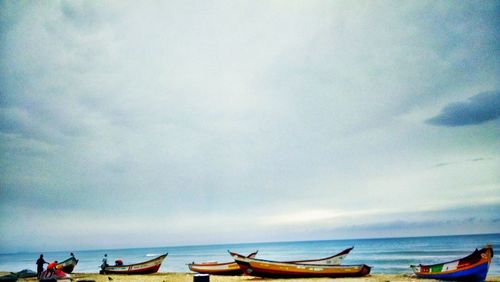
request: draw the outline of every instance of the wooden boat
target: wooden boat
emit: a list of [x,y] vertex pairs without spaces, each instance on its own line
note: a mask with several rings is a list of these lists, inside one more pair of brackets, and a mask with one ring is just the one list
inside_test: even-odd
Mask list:
[[303,260],[289,261],[281,261],[285,263],[308,264],[312,264],[319,265],[317,264],[332,265],[339,265],[341,264],[343,259],[347,256],[354,247],[352,247],[344,250],[332,256],[318,259]]
[[317,264],[312,264],[284,262],[266,260],[244,257],[236,253],[230,252],[231,255],[244,273],[244,274],[253,276],[271,278],[296,278],[319,277],[359,277],[368,275],[370,273],[371,267],[363,264],[361,265],[339,265]]
[[56,268],[60,269],[64,272],[69,274],[73,271],[75,266],[77,265],[78,261],[76,258],[72,257],[69,258],[61,262],[56,265]]
[[[217,275],[240,275],[243,273],[237,263],[233,261],[234,262],[216,263],[218,262],[192,263],[188,264],[189,269],[194,272],[206,274]],[[247,256],[247,257],[251,258],[256,257],[257,251]]]
[[149,274],[158,272],[162,262],[168,254],[168,253],[151,260],[139,263],[127,265],[113,266],[108,266],[101,270],[100,274]]
[[484,281],[486,278],[488,270],[493,254],[493,248],[488,244],[486,247],[480,250],[476,250],[470,255],[460,259],[443,263],[428,265],[411,265],[412,269],[418,278],[425,278],[442,280],[465,281]]
[[[188,264],[191,271],[200,273],[216,275],[241,275],[242,271],[236,262],[219,263],[215,262],[206,262],[208,263],[203,263],[195,264],[197,263]],[[285,261],[285,263],[317,264],[337,265],[341,264],[342,261],[349,253],[354,247],[351,247],[340,252],[332,256],[327,257],[318,259],[303,260],[293,261]],[[255,252],[246,257],[253,258],[256,256],[257,252]]]

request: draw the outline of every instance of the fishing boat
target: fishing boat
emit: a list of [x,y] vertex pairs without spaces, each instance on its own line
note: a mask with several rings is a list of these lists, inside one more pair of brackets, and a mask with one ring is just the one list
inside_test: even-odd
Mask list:
[[168,253],[151,260],[139,263],[127,265],[123,265],[107,266],[99,273],[103,274],[149,274],[158,272],[162,262],[168,254]]
[[78,262],[77,258],[71,257],[61,262],[56,265],[56,268],[60,269],[64,272],[70,274],[74,269]]
[[344,250],[332,256],[327,257],[318,259],[301,260],[291,261],[281,261],[285,263],[306,264],[310,264],[319,265],[317,264],[326,265],[339,265],[341,264],[343,259],[347,256],[354,247],[352,247]]
[[[236,262],[233,261],[231,262],[220,263],[216,262],[192,263],[188,264],[189,269],[194,272],[205,274],[218,275],[241,275],[242,271]],[[246,257],[252,258],[256,256],[257,250]]]
[[[190,270],[194,272],[216,275],[240,275],[243,273],[237,263],[233,261],[233,262],[222,263],[212,262],[201,263],[197,264],[195,263],[188,264]],[[332,256],[327,257],[318,259],[301,260],[293,261],[283,261],[286,263],[313,264],[340,265],[342,261],[349,253],[354,247],[351,247],[340,252]],[[246,257],[253,258],[256,256],[257,252],[255,252]],[[238,254],[235,253],[235,255],[240,255]]]
[[370,273],[371,267],[364,264],[358,265],[340,265],[318,264],[309,263],[285,262],[258,259],[245,257],[233,252],[229,252],[235,261],[240,267],[244,274],[253,276],[269,278],[298,278],[321,277],[360,277],[368,275]]
[[410,266],[418,278],[425,278],[442,280],[465,281],[484,281],[486,278],[488,270],[493,254],[493,248],[488,244],[486,247],[480,250],[476,250],[471,254],[463,258],[443,263],[428,265],[412,265]]

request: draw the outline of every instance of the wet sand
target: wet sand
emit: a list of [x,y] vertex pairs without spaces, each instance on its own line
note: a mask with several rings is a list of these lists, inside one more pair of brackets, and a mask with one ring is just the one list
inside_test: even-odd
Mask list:
[[[432,282],[438,280],[417,279],[416,277],[404,274],[392,274],[388,275],[380,274],[375,274],[364,277],[358,278],[318,278],[296,279],[266,279],[247,276],[210,276],[210,282],[222,282],[245,281],[251,282],[254,281],[292,282],[300,281],[317,282],[329,281],[342,282],[400,282],[409,281]],[[116,282],[171,282],[193,282],[193,273],[161,273],[146,275],[103,275],[91,273],[75,273],[71,275],[73,281],[87,281],[92,280],[96,282],[107,282],[111,281]],[[500,276],[492,276],[490,275],[486,281],[496,282],[500,282]],[[18,282],[29,281],[37,281],[36,278],[29,278],[25,279],[19,279]],[[6,272],[0,275],[8,274]]]

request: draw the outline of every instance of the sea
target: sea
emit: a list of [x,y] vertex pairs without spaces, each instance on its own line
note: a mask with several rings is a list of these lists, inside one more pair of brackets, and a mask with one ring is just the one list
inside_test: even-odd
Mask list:
[[[345,258],[343,264],[366,264],[373,267],[371,273],[398,274],[412,274],[409,265],[414,264],[430,264],[448,261],[460,258],[469,254],[477,248],[481,248],[488,244],[492,245],[494,249],[499,251],[499,255],[494,256],[489,271],[489,275],[500,275],[500,234],[484,234],[480,235],[471,235],[368,239],[279,242],[226,244],[210,245],[180,246],[145,248],[140,248],[89,250],[71,250],[79,260],[74,272],[97,273],[104,254],[108,254],[108,263],[112,264],[117,259],[122,259],[125,264],[135,263],[151,259],[165,253],[169,254],[161,266],[159,272],[190,272],[186,263],[211,261],[226,262],[232,260],[227,251],[231,250],[243,254],[248,254],[258,250],[257,258],[273,260],[298,260],[320,258],[330,256],[347,248],[354,247],[350,254]],[[24,253],[0,254],[0,271],[18,271],[24,269],[36,270],[35,263],[41,252]],[[70,251],[44,252],[45,261],[63,260],[69,257]]]

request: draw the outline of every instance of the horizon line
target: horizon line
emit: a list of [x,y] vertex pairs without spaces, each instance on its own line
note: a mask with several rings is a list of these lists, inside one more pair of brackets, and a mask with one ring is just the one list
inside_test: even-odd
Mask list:
[[152,248],[169,248],[192,247],[217,246],[232,245],[268,244],[283,243],[306,242],[340,241],[367,240],[401,239],[421,238],[448,237],[470,236],[491,235],[500,235],[500,232],[496,233],[475,233],[463,234],[441,235],[431,235],[411,236],[377,237],[354,238],[352,239],[328,239],[296,240],[274,241],[243,242],[224,243],[204,244],[181,245],[161,246],[129,247],[121,248],[99,249],[66,250],[35,251],[24,251],[14,252],[0,253],[0,255],[25,254],[35,253],[39,253],[74,252],[108,251],[121,250],[132,250]]

